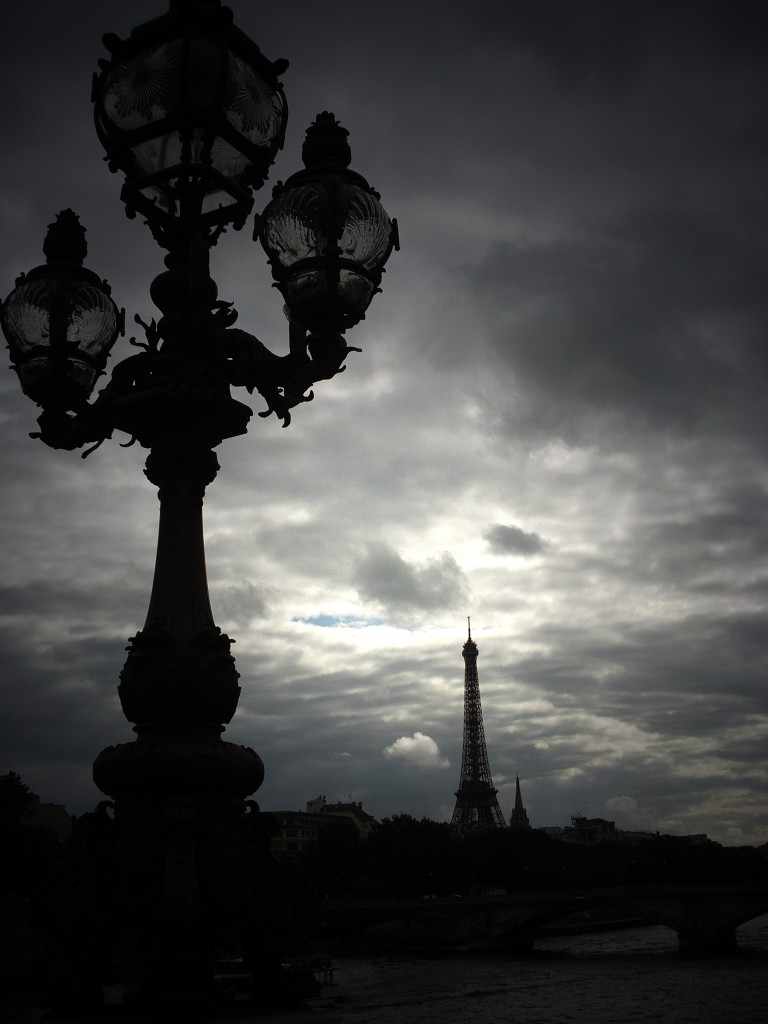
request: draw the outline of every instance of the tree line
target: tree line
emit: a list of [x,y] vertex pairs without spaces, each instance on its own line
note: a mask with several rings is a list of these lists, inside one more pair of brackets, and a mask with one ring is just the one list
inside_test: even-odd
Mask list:
[[[308,848],[292,858],[316,886],[321,897],[334,900],[415,898],[452,895],[463,897],[495,891],[517,892],[582,889],[643,885],[759,883],[768,884],[768,854],[765,847],[725,847],[712,843],[694,844],[683,838],[660,837],[633,846],[610,841],[587,846],[567,844],[536,830],[488,829],[456,837],[449,824],[402,813],[376,822],[364,838],[349,820],[330,817]],[[68,843],[61,843],[49,832],[24,820],[35,797],[15,772],[0,776],[0,893],[31,894],[87,840],[88,814],[80,818]]]
[[714,843],[693,844],[684,838],[660,837],[635,845],[607,842],[586,846],[565,843],[538,830],[488,829],[456,837],[449,824],[401,814],[379,821],[363,839],[352,824],[341,819],[331,820],[319,830],[316,838],[295,860],[313,881],[324,899],[418,898],[436,896],[467,896],[497,891],[518,892],[602,888],[618,886],[768,882],[768,855],[763,847],[723,847]]

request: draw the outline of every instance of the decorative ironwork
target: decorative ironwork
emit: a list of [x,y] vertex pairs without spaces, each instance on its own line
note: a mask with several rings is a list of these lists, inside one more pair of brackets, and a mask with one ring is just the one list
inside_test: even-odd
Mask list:
[[478,648],[472,639],[468,621],[468,638],[461,651],[465,662],[464,722],[462,759],[460,781],[451,823],[457,834],[481,828],[505,827],[506,823],[497,800],[498,790],[493,786],[485,739],[477,667]]

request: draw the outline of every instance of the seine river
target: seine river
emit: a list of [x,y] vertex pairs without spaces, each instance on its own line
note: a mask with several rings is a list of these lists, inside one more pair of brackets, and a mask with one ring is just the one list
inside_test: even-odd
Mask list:
[[339,1008],[344,1024],[565,1024],[572,1021],[587,1024],[640,1024],[655,1022],[667,1024],[763,1024],[768,1020],[768,914],[738,929],[739,951],[736,955],[699,958],[679,957],[675,934],[661,925],[576,936],[541,938],[530,956],[461,955],[445,958],[384,957],[361,959],[334,956],[335,980],[346,995]]

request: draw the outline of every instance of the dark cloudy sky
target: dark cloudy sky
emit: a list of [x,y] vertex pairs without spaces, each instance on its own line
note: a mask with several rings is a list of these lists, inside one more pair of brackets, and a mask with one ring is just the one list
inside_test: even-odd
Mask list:
[[[565,824],[577,811],[632,827],[708,835],[727,843],[768,841],[766,796],[768,619],[767,298],[768,54],[756,3],[510,0],[284,3],[231,0],[237,21],[271,59],[287,57],[288,136],[270,181],[297,170],[304,129],[320,109],[332,109],[350,132],[355,166],[370,179],[401,226],[402,242],[366,321],[348,337],[364,351],[282,430],[272,417],[219,449],[222,472],[205,500],[209,575],[216,620],[236,641],[244,694],[227,737],[256,747],[266,763],[262,808],[301,807],[312,796],[361,800],[369,812],[449,818],[460,775],[465,617],[472,616],[491,769],[508,815],[518,774],[533,825]],[[15,769],[45,798],[82,812],[98,800],[89,765],[102,746],[131,737],[115,696],[125,641],[144,621],[154,556],[157,499],[142,474],[142,450],[108,444],[86,461],[29,440],[36,413],[7,371],[0,378],[2,439],[0,772]],[[88,228],[89,266],[108,278],[129,319],[154,315],[147,284],[162,267],[162,254],[140,221],[127,221],[92,127],[90,82],[105,30],[120,33],[166,9],[164,0],[5,0],[2,42],[3,143],[0,149],[0,287],[7,295],[18,273],[42,262],[41,241],[54,213],[71,205]],[[264,257],[247,230],[221,238],[213,259],[221,297],[236,301],[242,326],[282,353],[288,347],[285,325]]]

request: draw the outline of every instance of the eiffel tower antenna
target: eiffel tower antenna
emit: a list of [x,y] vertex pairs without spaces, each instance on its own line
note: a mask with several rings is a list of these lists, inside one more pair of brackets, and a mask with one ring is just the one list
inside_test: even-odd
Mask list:
[[468,637],[462,650],[465,667],[464,722],[463,745],[461,775],[451,824],[456,834],[481,828],[496,827],[505,827],[506,823],[497,800],[497,789],[493,786],[485,741],[477,668],[478,649],[471,637],[471,624],[468,616]]

